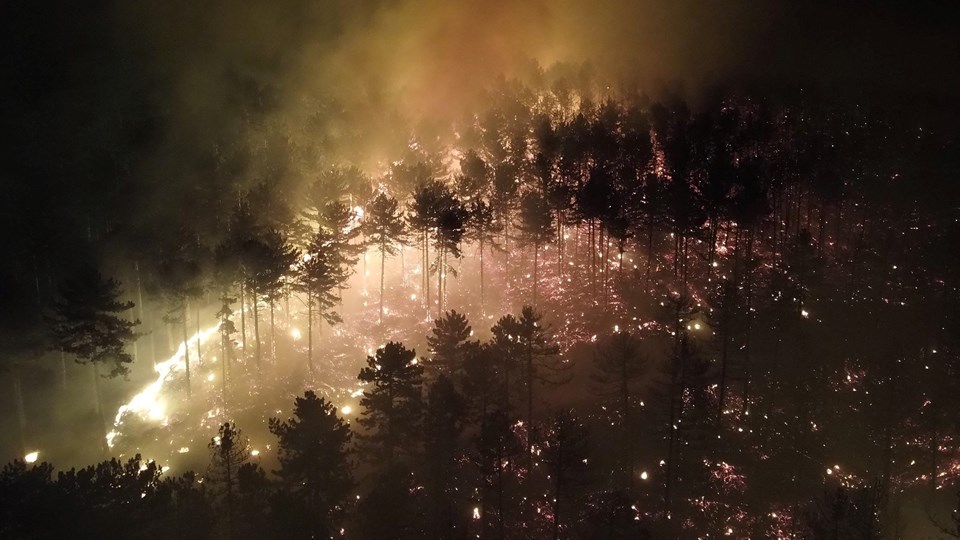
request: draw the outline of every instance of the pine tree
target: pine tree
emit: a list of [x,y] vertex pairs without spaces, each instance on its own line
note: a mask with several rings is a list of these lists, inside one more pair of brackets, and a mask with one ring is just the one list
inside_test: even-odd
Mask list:
[[461,455],[460,436],[464,426],[465,402],[449,378],[441,374],[428,388],[425,408],[423,429],[424,439],[423,479],[426,487],[429,512],[429,536],[436,538],[453,538],[461,536],[466,532],[464,502],[461,488],[463,473],[459,464]]
[[481,429],[475,441],[475,451],[472,460],[481,478],[480,501],[481,526],[485,532],[494,527],[491,523],[491,513],[495,516],[495,537],[502,539],[507,538],[506,529],[510,520],[507,513],[511,505],[510,483],[516,467],[515,458],[523,452],[523,445],[514,431],[509,417],[501,411],[495,410],[486,415],[481,424]]
[[485,261],[484,256],[485,248],[497,250],[501,249],[498,239],[503,231],[503,224],[496,217],[493,206],[481,199],[477,199],[471,202],[468,208],[468,223],[465,234],[466,238],[478,245],[480,280],[480,291],[481,313],[485,315]]
[[458,260],[462,255],[460,247],[464,237],[468,216],[466,208],[446,189],[443,197],[439,200],[434,229],[435,230],[434,247],[437,254],[437,260],[435,267],[438,277],[438,318],[442,314],[446,292],[447,274],[451,273],[456,275],[456,270],[446,261],[449,254]]
[[231,306],[237,299],[231,298],[225,294],[221,298],[221,308],[216,315],[219,321],[218,333],[221,339],[221,389],[225,402],[227,398],[227,387],[228,377],[233,376],[230,372],[230,360],[233,353],[233,348],[230,335],[231,336],[237,332],[235,324],[231,318],[234,312]]
[[249,445],[248,441],[234,424],[228,422],[219,426],[218,435],[211,440],[208,446],[211,452],[211,461],[208,471],[208,478],[223,486],[224,503],[226,507],[227,537],[234,538],[236,529],[236,505],[235,501],[240,468],[246,464],[250,456]]
[[571,366],[558,357],[559,349],[553,342],[549,327],[542,324],[542,315],[538,313],[530,306],[523,306],[520,317],[516,318],[509,316],[502,318],[492,329],[494,341],[505,360],[510,365],[520,368],[526,405],[526,418],[528,437],[528,451],[532,451],[533,439],[533,413],[535,397],[535,385],[540,384],[561,384],[567,381],[566,373]]
[[480,155],[475,150],[471,149],[466,152],[463,158],[460,159],[460,165],[461,173],[456,180],[458,197],[466,201],[475,201],[484,195],[489,188],[490,176],[490,170],[486,163]]
[[461,385],[470,415],[476,419],[476,424],[481,424],[491,407],[495,405],[499,390],[502,384],[500,371],[495,347],[488,343],[466,342],[464,350],[463,375]]
[[410,451],[418,431],[421,405],[421,389],[423,369],[417,362],[415,351],[406,349],[401,343],[389,342],[372,356],[367,356],[367,366],[361,370],[357,378],[363,383],[371,384],[372,388],[364,391],[361,405],[364,409],[358,423],[372,433],[364,437],[373,452],[370,457],[381,460],[388,466],[394,464],[397,453],[403,450]]
[[634,458],[634,429],[635,419],[633,412],[635,405],[638,379],[646,372],[646,359],[640,355],[638,337],[627,331],[621,331],[613,334],[597,345],[594,380],[600,384],[603,398],[612,402],[621,434],[620,453],[620,466],[623,477],[622,487],[628,494],[632,491]]
[[465,350],[473,331],[465,315],[459,313],[454,310],[446,312],[443,317],[437,318],[434,322],[432,334],[427,336],[428,345],[432,355],[429,363],[425,366],[438,373],[450,376],[459,375],[463,366]]
[[579,484],[583,482],[588,461],[588,432],[580,420],[569,409],[563,409],[555,415],[546,431],[543,450],[541,455],[551,486],[552,535],[554,540],[558,539],[566,521],[577,522],[576,512],[582,506],[576,502],[576,496],[581,488]]
[[406,239],[406,231],[402,213],[398,206],[398,200],[389,197],[383,193],[379,193],[368,206],[361,226],[364,234],[371,245],[375,246],[381,255],[380,280],[379,325],[383,323],[385,261],[386,257],[396,255]]
[[417,186],[412,195],[412,200],[408,206],[406,217],[410,229],[417,232],[421,255],[421,296],[429,313],[430,303],[429,280],[429,249],[431,242],[432,234],[435,229],[440,208],[440,202],[448,191],[441,182],[434,180],[429,180]]
[[300,263],[297,275],[297,287],[307,296],[308,318],[308,364],[310,371],[314,372],[313,353],[313,344],[314,308],[319,316],[330,324],[334,324],[340,321],[340,317],[333,309],[337,304],[337,297],[333,292],[343,284],[349,275],[346,270],[340,263],[341,259],[333,240],[324,230],[315,234]]
[[534,248],[533,276],[533,306],[537,306],[539,283],[539,255],[542,245],[554,239],[554,225],[553,216],[548,203],[544,197],[538,193],[530,192],[522,200],[520,206],[520,215],[521,219],[520,226],[521,238],[525,244]]
[[268,300],[270,311],[270,329],[271,347],[275,347],[275,331],[274,308],[276,300],[280,297],[285,278],[291,274],[291,268],[299,259],[299,251],[289,244],[285,236],[277,230],[269,229],[256,238],[248,251],[249,267],[247,278],[247,288],[253,296],[253,305],[256,347],[256,356],[258,369],[260,368],[262,356],[259,332],[258,298],[262,296]]
[[104,277],[96,270],[88,269],[81,272],[73,278],[64,282],[59,291],[59,298],[54,302],[53,312],[48,321],[58,349],[76,357],[78,363],[92,365],[97,402],[96,406],[102,433],[101,442],[106,444],[106,429],[99,383],[101,365],[109,368],[108,377],[115,377],[129,373],[128,365],[134,360],[124,348],[138,336],[134,329],[140,322],[126,319],[124,313],[134,306],[133,302],[121,302],[122,292],[117,281]]
[[352,434],[349,424],[337,415],[333,405],[311,391],[306,391],[303,398],[296,397],[293,416],[285,422],[273,417],[269,421],[269,431],[278,438],[278,457],[280,469],[275,471],[286,487],[288,509],[300,525],[293,530],[307,531],[314,537],[329,537],[335,534],[338,522],[353,483],[351,478],[348,454]]
[[171,301],[173,307],[164,319],[172,324],[180,324],[184,354],[186,381],[188,396],[191,392],[191,369],[188,330],[188,300],[201,296],[204,289],[204,272],[211,255],[200,242],[196,234],[182,228],[169,242],[161,247],[159,261],[155,271],[161,288]]

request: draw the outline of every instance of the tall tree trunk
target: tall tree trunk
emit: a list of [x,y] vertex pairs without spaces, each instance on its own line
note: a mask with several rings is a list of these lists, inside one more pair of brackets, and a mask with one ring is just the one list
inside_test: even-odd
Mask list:
[[[133,351],[133,357],[134,363],[138,363],[139,357],[138,336],[135,336],[132,341]],[[130,322],[134,322],[138,320],[134,312],[134,307],[136,306],[131,306],[129,313],[129,318]]]
[[621,398],[623,444],[626,451],[626,461],[624,468],[626,474],[625,483],[628,497],[632,495],[633,487],[633,480],[634,458],[631,418],[630,411],[630,399],[629,382],[627,370],[627,358],[624,354],[621,358],[621,386],[620,390]]
[[535,242],[534,247],[533,275],[533,305],[535,308],[538,307],[538,262],[539,246],[539,242]]
[[228,456],[224,461],[226,471],[225,478],[226,489],[225,498],[227,509],[228,526],[227,535],[230,540],[234,539],[234,515],[233,492],[234,475],[233,474],[233,461],[232,457]]
[[753,320],[752,310],[752,290],[754,269],[753,266],[752,256],[754,237],[754,227],[752,224],[748,231],[747,249],[745,257],[745,263],[747,267],[745,290],[745,311],[746,317],[744,333],[744,371],[743,394],[743,409],[745,414],[749,415],[750,403],[750,385],[752,373],[751,354],[752,320]]
[[653,264],[653,252],[655,228],[652,218],[651,217],[649,225],[647,248],[645,286],[645,290],[649,292],[652,268]]
[[557,214],[557,276],[562,284],[563,260],[563,251],[564,245],[562,221],[562,213],[558,211]]
[[532,463],[532,444],[533,424],[532,420],[533,416],[533,392],[534,378],[533,355],[530,344],[528,342],[526,354],[527,409],[527,460]]
[[500,540],[504,540],[506,538],[505,534],[504,497],[503,470],[503,463],[504,459],[502,450],[498,452],[497,475],[498,499],[498,520],[499,536]]
[[430,278],[429,269],[430,254],[429,247],[429,234],[426,230],[424,233],[424,264],[425,280],[424,282],[426,294],[427,315],[429,316],[431,309],[431,288],[429,278]]
[[197,356],[198,366],[202,369],[203,365],[201,347],[201,340],[200,311],[200,307],[199,302],[196,308],[196,324],[197,334],[196,338]]
[[270,327],[270,347],[271,357],[276,363],[275,329],[275,300],[272,294],[269,298]]
[[100,445],[102,450],[105,454],[109,453],[109,448],[107,444],[107,434],[106,423],[103,410],[102,396],[100,387],[99,362],[91,362],[93,370],[96,412],[98,420],[98,428],[100,432]]
[[258,371],[258,375],[262,376],[262,356],[261,343],[259,331],[258,302],[258,295],[256,289],[251,292],[252,299],[251,299],[253,310],[254,330],[256,363]]
[[503,232],[504,240],[504,255],[506,278],[506,282],[508,289],[510,284],[512,274],[510,264],[509,229],[509,222],[504,214],[503,222],[504,224]]
[[[221,329],[220,333],[221,337],[221,386],[224,402],[226,402],[227,396],[228,359],[228,335]],[[222,324],[225,321],[221,321]]]
[[183,337],[184,356],[185,366],[185,370],[187,385],[188,397],[192,397],[190,370],[189,342],[187,330],[187,316],[188,310],[185,298],[182,303],[181,325]]
[[730,300],[729,296],[733,292],[724,291],[724,304],[721,319],[722,331],[721,342],[721,368],[717,418],[717,428],[720,429],[722,425],[726,395],[727,385],[728,351],[729,339],[729,316],[730,308],[729,304]]
[[145,314],[145,306],[142,291],[142,282],[139,261],[135,261],[134,265],[136,277],[137,291],[137,299],[138,319],[140,320],[141,328],[150,328],[149,332],[150,336],[150,355],[151,361],[154,367],[156,366],[156,355],[154,337],[152,326],[148,326]]
[[479,254],[480,276],[480,299],[481,315],[485,316],[485,295],[484,272],[484,241],[482,235],[479,242]]
[[246,338],[245,311],[245,284],[243,280],[241,280],[240,285],[240,304],[241,326],[241,347],[245,355],[246,351]]
[[310,373],[314,374],[314,367],[312,355],[313,343],[312,335],[313,333],[313,313],[312,306],[313,300],[310,288],[308,286],[307,291],[308,323],[308,365]]
[[443,301],[442,293],[443,277],[443,247],[437,249],[437,283],[438,289],[437,298],[438,308],[437,317],[438,319],[442,317]]
[[553,506],[552,510],[553,516],[553,540],[559,540],[559,535],[561,522],[560,503],[563,486],[563,467],[562,460],[564,459],[563,452],[563,444],[561,443],[558,447],[556,459],[558,465],[554,481]]
[[381,255],[380,280],[379,316],[379,323],[382,327],[383,322],[384,306],[384,291],[385,269],[385,253],[386,247],[384,243],[381,243],[380,250]]

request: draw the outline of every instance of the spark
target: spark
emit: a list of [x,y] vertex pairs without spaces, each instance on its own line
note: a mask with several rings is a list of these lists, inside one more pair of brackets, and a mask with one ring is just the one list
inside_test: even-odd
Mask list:
[[39,455],[39,451],[33,451],[29,453],[27,453],[24,457],[24,461],[29,464],[35,463],[38,459]]

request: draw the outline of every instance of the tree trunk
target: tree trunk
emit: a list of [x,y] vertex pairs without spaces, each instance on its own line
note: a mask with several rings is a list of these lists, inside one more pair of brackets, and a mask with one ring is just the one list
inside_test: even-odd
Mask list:
[[428,233],[424,229],[423,236],[423,247],[422,251],[423,261],[423,283],[422,294],[425,294],[425,299],[428,316],[430,312],[430,297],[429,274],[429,254]]
[[244,352],[246,352],[245,312],[245,285],[243,281],[241,281],[240,286],[240,304],[241,326],[241,347]]
[[188,312],[186,300],[183,300],[182,304],[181,323],[183,339],[185,370],[187,385],[188,397],[192,397],[191,390],[190,365],[189,348],[189,341],[187,331],[187,314]]
[[255,290],[252,293],[252,302],[253,310],[254,330],[256,362],[258,371],[258,375],[262,376],[262,356],[261,343],[259,331],[258,304],[258,296]]
[[221,385],[224,402],[226,403],[227,393],[227,386],[228,354],[227,350],[228,350],[227,344],[228,338],[227,334],[221,329],[220,333],[221,335]]
[[649,291],[651,276],[653,261],[653,250],[655,230],[654,224],[651,217],[649,225],[647,248],[647,257],[645,284],[646,291]]
[[312,294],[310,290],[308,287],[307,292],[308,320],[308,365],[310,373],[314,374],[314,366],[312,357],[313,339],[312,341],[313,325]]
[[200,307],[198,302],[196,310],[196,324],[197,334],[196,338],[197,354],[198,365],[201,369],[203,365],[202,359],[201,346],[201,337],[200,314]]
[[506,538],[505,533],[504,498],[503,469],[503,461],[502,451],[498,452],[497,475],[498,499],[498,524],[500,540],[504,540]]
[[[147,328],[147,322],[145,317],[141,275],[139,264],[139,261],[135,261],[134,265],[136,277],[138,302],[137,300],[138,318],[141,324],[141,328]],[[156,367],[155,344],[151,327],[150,336],[150,355],[152,364]]]
[[479,242],[479,254],[480,276],[480,293],[481,315],[485,316],[485,296],[484,273],[484,259],[483,255],[484,249],[484,241],[482,235]]
[[270,346],[271,357],[276,363],[275,329],[275,301],[272,295],[269,299],[270,327]]
[[561,522],[560,505],[561,494],[563,486],[563,443],[558,446],[558,450],[556,458],[557,462],[557,470],[555,475],[553,505],[552,511],[553,515],[553,540],[558,540]]
[[442,295],[443,275],[443,249],[438,247],[437,260],[437,267],[438,291],[437,296],[438,308],[437,317],[438,319],[442,317],[443,301]]
[[535,308],[538,307],[538,262],[539,246],[539,242],[534,243],[533,279],[533,305]]
[[109,453],[109,448],[107,444],[107,436],[106,423],[103,410],[102,396],[100,386],[99,364],[96,362],[91,362],[93,370],[95,397],[95,404],[98,421],[98,426],[100,433],[100,444],[101,448],[105,454]]
[[622,422],[623,443],[626,450],[626,462],[623,467],[626,472],[626,487],[628,496],[632,494],[633,486],[633,450],[632,429],[630,417],[630,402],[629,381],[627,371],[627,358],[624,354],[621,358],[621,386],[620,390],[621,396]]
[[[139,355],[138,339],[136,335],[132,341],[133,351],[133,357],[134,363],[138,363]],[[134,306],[132,306],[129,311],[130,322],[134,322],[138,319],[134,313]]]
[[722,424],[726,396],[727,384],[728,351],[729,337],[729,315],[730,309],[729,305],[731,292],[725,290],[724,295],[724,304],[721,319],[722,328],[721,347],[721,369],[717,419],[717,429],[721,428]]
[[528,342],[526,358],[527,405],[527,458],[532,463],[532,442],[533,424],[532,420],[533,412],[533,390],[534,378],[533,355]]
[[745,414],[749,415],[750,401],[751,357],[752,315],[752,291],[753,277],[752,256],[754,237],[754,227],[751,225],[748,232],[747,247],[745,258],[745,263],[747,266],[747,271],[745,287],[745,311],[746,317],[744,333],[744,372],[743,395],[743,409]]
[[384,304],[384,287],[385,265],[385,253],[386,247],[384,243],[381,243],[380,249],[381,257],[380,287],[379,310],[379,323],[382,327],[383,322]]

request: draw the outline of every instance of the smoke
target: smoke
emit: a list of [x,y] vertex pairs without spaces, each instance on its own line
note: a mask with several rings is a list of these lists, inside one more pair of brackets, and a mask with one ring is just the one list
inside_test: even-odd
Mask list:
[[[371,169],[400,156],[411,137],[435,132],[483,109],[491,86],[504,78],[534,79],[556,65],[569,74],[593,73],[610,93],[638,91],[656,97],[670,90],[693,100],[716,85],[803,87],[831,96],[879,97],[915,112],[929,106],[937,117],[949,118],[942,105],[950,102],[954,118],[960,84],[960,44],[953,35],[958,7],[872,3],[868,8],[853,4],[674,0],[485,0],[321,0],[97,1],[85,3],[53,0],[5,3],[0,23],[0,106],[7,141],[0,148],[0,229],[8,234],[7,256],[0,264],[0,296],[5,302],[2,350],[21,352],[24,333],[15,328],[22,314],[48,303],[60,278],[87,258],[116,261],[111,270],[130,286],[131,258],[149,262],[155,239],[187,222],[196,230],[217,230],[208,221],[227,214],[239,190],[266,183],[293,194],[331,163],[354,162]],[[53,407],[63,425],[77,412],[68,407]],[[64,396],[60,402],[90,401],[89,396]]]

